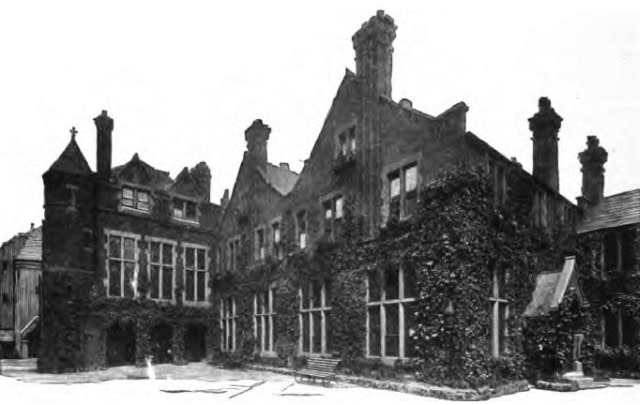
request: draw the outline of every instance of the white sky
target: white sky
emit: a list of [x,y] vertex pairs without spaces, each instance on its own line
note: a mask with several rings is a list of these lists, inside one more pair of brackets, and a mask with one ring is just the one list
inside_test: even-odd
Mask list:
[[467,127],[508,157],[516,156],[530,172],[532,151],[527,119],[535,113],[539,96],[550,96],[554,108],[565,119],[560,133],[560,189],[572,201],[580,192],[581,173],[577,158],[589,134],[597,134],[610,155],[606,167],[605,194],[611,194],[640,186],[636,160],[640,144],[634,122],[640,114],[640,8],[629,1],[586,2],[408,1],[239,1],[225,2],[203,1],[57,1],[0,2],[0,169],[3,191],[0,213],[0,242],[28,228],[30,222],[41,224],[43,197],[42,175],[67,145],[71,126],[78,128],[77,140],[90,165],[95,169],[95,129],[92,119],[106,108],[114,119],[113,166],[127,162],[136,151],[145,162],[175,174],[204,160],[212,170],[212,201],[218,202],[225,188],[231,188],[245,147],[244,130],[258,117],[272,127],[269,152],[271,162],[287,161],[298,171],[311,150],[346,67],[355,70],[351,36],[378,9],[384,9],[398,24],[393,71],[393,98],[411,98],[414,107],[435,116],[460,100],[470,105]]

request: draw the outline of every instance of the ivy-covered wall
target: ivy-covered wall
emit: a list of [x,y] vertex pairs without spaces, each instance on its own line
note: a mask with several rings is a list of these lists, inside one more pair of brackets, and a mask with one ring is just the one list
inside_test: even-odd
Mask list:
[[[299,335],[298,316],[298,288],[313,280],[326,280],[331,284],[330,323],[332,352],[342,358],[341,369],[348,373],[365,373],[382,368],[380,360],[366,357],[366,279],[368,272],[390,267],[411,266],[417,274],[417,307],[410,344],[418,355],[410,360],[400,362],[377,375],[393,377],[411,373],[422,381],[453,386],[481,386],[524,377],[525,355],[524,319],[520,316],[531,299],[536,275],[542,271],[558,270],[564,256],[573,251],[571,240],[561,232],[533,227],[531,216],[534,186],[523,181],[520,172],[515,167],[509,181],[510,199],[501,207],[494,206],[493,179],[484,167],[459,167],[443,174],[441,178],[423,188],[419,209],[410,220],[388,224],[378,239],[364,240],[360,231],[362,219],[353,215],[355,200],[348,200],[345,205],[345,220],[342,226],[343,239],[339,242],[320,242],[311,250],[293,252],[282,261],[247,267],[248,271],[220,274],[214,284],[214,296],[234,295],[237,303],[239,351],[249,359],[255,358],[254,343],[248,336],[253,334],[253,294],[272,285],[275,289],[275,345],[281,366],[291,362],[291,355],[297,353]],[[505,354],[495,359],[491,351],[491,316],[489,299],[492,289],[492,269],[506,268],[506,298],[510,301]],[[239,357],[239,354],[219,354],[224,357]],[[445,316],[445,310],[450,303],[453,310]]]

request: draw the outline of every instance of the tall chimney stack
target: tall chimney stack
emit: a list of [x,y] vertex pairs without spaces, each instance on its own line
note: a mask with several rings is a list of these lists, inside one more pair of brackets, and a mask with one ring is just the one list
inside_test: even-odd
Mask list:
[[356,76],[363,78],[368,90],[372,91],[376,95],[383,95],[391,98],[392,60],[393,50],[392,43],[395,38],[397,28],[392,17],[385,14],[384,10],[379,10],[376,15],[372,17],[366,22],[362,26],[352,37],[353,46],[356,53]]
[[108,116],[106,110],[103,110],[99,116],[93,119],[97,130],[97,169],[98,179],[107,180],[110,178],[111,170],[112,146],[112,134],[114,123],[113,119]]
[[245,134],[245,139],[247,143],[247,149],[249,154],[255,163],[261,167],[265,167],[268,161],[267,148],[267,143],[271,131],[270,127],[263,123],[261,119],[256,119],[249,128],[246,129]]
[[580,163],[582,164],[582,196],[578,199],[583,200],[581,205],[584,205],[584,200],[591,205],[598,205],[602,200],[604,196],[604,165],[608,159],[608,154],[606,150],[599,145],[599,140],[596,135],[587,136],[587,149],[582,152],[578,155]]
[[529,118],[529,128],[533,133],[533,174],[534,178],[543,183],[555,191],[559,191],[558,147],[558,134],[563,118],[557,114],[551,106],[551,101],[546,97],[539,98],[539,110],[533,117]]

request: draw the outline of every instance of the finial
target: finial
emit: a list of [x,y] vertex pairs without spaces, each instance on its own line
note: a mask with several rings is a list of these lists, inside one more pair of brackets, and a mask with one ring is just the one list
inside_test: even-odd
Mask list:
[[71,139],[74,140],[75,140],[75,136],[78,132],[75,127],[74,125],[70,130],[69,132],[71,133]]

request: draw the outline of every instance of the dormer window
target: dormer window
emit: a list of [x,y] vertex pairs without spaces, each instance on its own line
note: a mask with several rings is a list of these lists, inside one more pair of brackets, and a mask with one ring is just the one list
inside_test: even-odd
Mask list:
[[195,202],[178,199],[174,199],[173,212],[173,216],[178,219],[182,219],[186,220],[195,221],[197,220],[197,210]]
[[149,200],[150,202],[149,192],[129,187],[123,187],[122,192],[122,197],[121,202],[123,207],[126,207],[142,211],[148,212],[150,207]]

